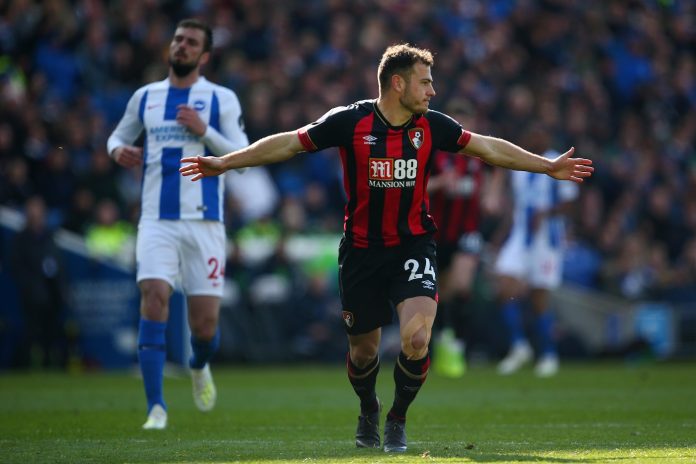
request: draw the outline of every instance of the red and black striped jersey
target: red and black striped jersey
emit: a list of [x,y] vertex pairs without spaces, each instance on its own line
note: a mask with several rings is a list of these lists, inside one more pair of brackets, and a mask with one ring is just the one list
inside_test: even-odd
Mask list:
[[303,146],[308,152],[338,146],[342,162],[346,197],[344,231],[346,239],[359,248],[396,246],[409,237],[432,233],[437,230],[429,211],[429,200],[426,188],[433,162],[433,154],[438,150],[455,152],[466,146],[472,136],[453,119],[442,113],[430,110],[425,113],[413,115],[406,124],[396,127],[389,124],[378,108],[375,100],[363,100],[348,106],[334,108],[315,122],[300,129],[298,135]]
[[478,231],[480,220],[480,206],[484,169],[484,163],[478,158],[459,155],[439,150],[434,156],[432,175],[436,176],[444,172],[454,172],[456,176],[454,188],[449,190],[443,189],[431,193],[430,210],[438,228],[437,237],[438,243],[449,244],[456,244],[463,234],[474,232]]

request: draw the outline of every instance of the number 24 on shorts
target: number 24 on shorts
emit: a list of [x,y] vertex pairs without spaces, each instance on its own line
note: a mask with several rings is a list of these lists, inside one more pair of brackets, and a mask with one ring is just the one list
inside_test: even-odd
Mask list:
[[436,281],[435,270],[431,264],[429,259],[425,257],[425,264],[424,268],[423,273],[419,273],[420,266],[419,262],[415,259],[408,259],[404,264],[404,269],[411,272],[408,280],[411,281],[417,279],[422,279],[426,273],[432,276],[433,281]]

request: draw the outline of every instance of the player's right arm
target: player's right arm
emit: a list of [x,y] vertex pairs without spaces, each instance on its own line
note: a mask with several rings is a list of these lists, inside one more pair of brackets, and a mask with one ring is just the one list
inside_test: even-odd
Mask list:
[[181,159],[181,163],[190,163],[179,168],[183,176],[192,176],[193,182],[204,177],[217,176],[229,170],[275,163],[286,160],[305,150],[297,131],[292,131],[268,136],[259,140],[247,147],[227,154],[221,157],[203,156],[186,157]]
[[109,138],[107,142],[107,149],[109,154],[118,164],[129,168],[138,165],[142,163],[142,148],[131,145],[138,137],[144,128],[142,120],[141,107],[145,92],[143,87],[133,94],[128,103],[126,109],[122,118]]

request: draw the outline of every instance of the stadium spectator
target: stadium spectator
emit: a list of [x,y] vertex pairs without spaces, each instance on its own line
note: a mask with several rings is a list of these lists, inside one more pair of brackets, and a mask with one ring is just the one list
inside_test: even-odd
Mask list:
[[360,414],[356,437],[357,447],[380,447],[379,427],[380,403],[376,396],[375,385],[380,362],[378,355],[382,326],[391,323],[395,309],[400,324],[401,348],[394,370],[395,398],[386,420],[384,432],[384,451],[404,452],[407,447],[405,430],[406,412],[426,378],[430,362],[428,347],[436,312],[437,266],[433,237],[436,227],[428,212],[427,184],[433,153],[438,150],[468,154],[493,165],[547,174],[554,178],[581,182],[592,173],[591,160],[572,158],[573,148],[551,161],[504,140],[469,132],[449,116],[428,109],[431,98],[435,96],[431,71],[434,59],[429,51],[405,45],[387,47],[378,66],[379,97],[332,109],[317,121],[298,130],[268,136],[250,146],[219,158],[199,155],[182,158],[181,174],[203,181],[232,169],[285,161],[304,151],[314,152],[331,147],[341,147],[347,200],[343,239],[339,251],[339,274],[344,321],[349,343],[347,362],[348,377],[360,401]]
[[64,218],[63,224],[63,228],[68,231],[84,236],[93,218],[93,214],[96,202],[93,193],[87,188],[78,186],[73,194],[71,201]]
[[311,359],[323,361],[332,361],[345,354],[345,344],[341,335],[340,302],[336,296],[334,281],[337,269],[333,254],[320,254],[305,263],[301,270],[301,280],[303,284],[298,290],[290,311],[286,316],[292,343],[293,354],[301,359]]
[[[54,231],[47,227],[47,211],[43,199],[38,196],[32,196],[25,202],[24,209],[26,222],[24,228],[14,239],[10,253],[11,273],[18,287],[26,335],[20,356],[22,364],[27,366],[36,365],[43,367],[52,367],[65,368],[68,360],[68,338],[65,331],[67,304],[67,282],[60,252],[54,238]],[[32,359],[36,352],[41,359]]]
[[77,178],[73,171],[70,158],[67,151],[57,147],[53,147],[47,153],[35,175],[37,190],[43,199],[44,198],[49,211],[49,221],[53,227],[63,224],[65,220],[63,216],[68,209],[77,185]]
[[123,212],[124,204],[123,196],[118,182],[119,180],[115,173],[117,171],[106,152],[106,147],[101,147],[90,152],[89,169],[79,178],[78,182],[80,186],[86,188],[95,195],[95,200],[99,201],[105,199],[112,200]]
[[5,178],[0,184],[0,200],[3,205],[11,207],[18,210],[22,208],[27,200],[33,196],[36,190],[34,185],[29,176],[29,169],[27,161],[21,157],[16,157],[9,160],[4,164]]
[[87,228],[85,235],[85,243],[89,252],[96,257],[109,258],[126,265],[131,266],[133,259],[133,243],[134,231],[130,222],[120,219],[118,207],[114,201],[109,199],[101,199],[97,204],[93,222]]
[[[200,75],[200,68],[209,62],[212,45],[212,32],[206,24],[190,19],[179,22],[172,38],[169,50],[169,71],[167,79],[139,88],[129,101],[124,115],[108,141],[108,151],[115,161],[126,168],[133,168],[144,163],[143,197],[136,246],[137,278],[141,291],[141,315],[138,342],[139,361],[144,381],[148,412],[143,429],[164,429],[167,425],[167,408],[163,394],[163,372],[166,355],[165,329],[169,315],[168,301],[179,276],[187,297],[192,353],[189,363],[192,377],[194,401],[200,411],[210,411],[216,403],[216,391],[209,364],[219,345],[218,319],[223,288],[226,251],[223,211],[224,187],[223,178],[200,184],[181,183],[177,170],[181,156],[200,152],[220,154],[248,145],[243,128],[241,108],[235,92],[210,82]],[[144,148],[132,145],[144,129],[145,133]]]

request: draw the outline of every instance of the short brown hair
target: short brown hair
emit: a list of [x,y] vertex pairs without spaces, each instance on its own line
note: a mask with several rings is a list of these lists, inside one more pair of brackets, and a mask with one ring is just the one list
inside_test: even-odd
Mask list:
[[182,20],[177,24],[177,28],[191,28],[198,29],[203,31],[205,36],[204,48],[204,52],[210,52],[212,48],[213,43],[212,30],[207,24],[203,22],[193,18],[191,18]]
[[420,62],[432,68],[434,62],[432,53],[426,49],[421,49],[413,47],[408,44],[399,44],[390,46],[386,49],[382,56],[378,69],[378,78],[381,91],[385,91],[389,86],[391,76],[398,74],[408,80],[411,69],[416,63]]

